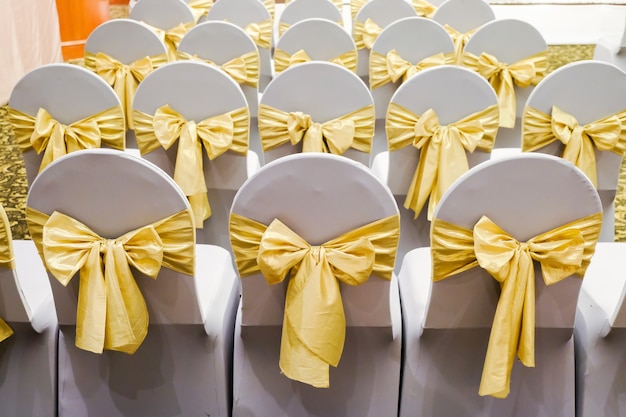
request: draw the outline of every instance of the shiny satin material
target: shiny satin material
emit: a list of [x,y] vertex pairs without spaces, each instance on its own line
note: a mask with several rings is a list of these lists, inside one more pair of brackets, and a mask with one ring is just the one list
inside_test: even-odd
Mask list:
[[309,115],[301,112],[287,112],[262,104],[259,109],[259,116],[258,121],[260,136],[263,150],[267,151],[289,142],[293,145],[302,142],[303,152],[323,152],[341,155],[351,147],[362,152],[370,153],[375,125],[375,116],[373,104],[345,115],[322,123],[314,122]]
[[161,29],[153,26],[148,25],[159,37],[163,41],[166,46],[168,59],[170,61],[176,61],[176,55],[178,46],[185,35],[195,24],[195,22],[189,22],[184,24],[182,23],[170,29],[166,30]]
[[[7,269],[15,269],[14,252],[13,254],[12,238],[9,220],[4,209],[0,205],[0,267]],[[0,318],[0,343],[15,333],[4,319]]]
[[365,4],[369,0],[351,0],[350,3],[350,7],[351,15],[353,22],[356,17],[357,14],[360,10]]
[[[302,63],[313,61],[304,50],[301,49],[292,55],[290,55],[286,52],[280,49],[275,49],[274,55],[275,71],[277,74],[292,66]],[[342,66],[356,73],[357,65],[357,53],[356,49],[351,51],[348,51],[328,61]]]
[[256,23],[249,23],[244,29],[245,33],[246,32],[259,48],[270,49],[271,45],[272,37],[272,19]]
[[428,18],[432,18],[436,11],[437,11],[437,7],[425,0],[412,0],[411,3],[416,11],[418,16],[420,16]]
[[383,29],[374,22],[371,18],[367,18],[365,22],[354,21],[353,36],[357,49],[365,49],[363,48],[371,49],[375,41]]
[[187,4],[191,9],[194,16],[195,22],[198,22],[203,16],[207,15],[213,5],[213,0],[190,0]]
[[266,8],[270,14],[272,20],[276,19],[275,18],[275,0],[264,0],[263,3]]
[[136,136],[139,149],[142,155],[146,154],[160,147],[167,150],[178,141],[178,146],[174,174],[174,179],[188,198],[194,214],[195,223],[197,228],[203,228],[203,222],[211,216],[211,211],[207,194],[207,187],[204,175],[202,149],[204,148],[210,161],[229,150],[245,156],[248,148],[249,114],[247,107],[239,109],[223,114],[210,117],[199,122],[189,121],[167,105],[158,108],[153,116],[135,110],[134,116],[136,123]]
[[386,119],[386,130],[390,152],[411,145],[420,150],[420,158],[404,204],[405,208],[413,210],[416,219],[429,196],[428,219],[432,219],[436,207],[442,195],[454,181],[469,169],[466,152],[472,153],[477,149],[484,152],[492,151],[498,128],[498,105],[493,105],[483,110],[469,115],[458,121],[444,126],[440,125],[436,114],[431,108],[420,116],[416,115],[399,105],[392,102],[389,107]]
[[132,103],[137,87],[144,78],[155,69],[168,62],[167,54],[162,54],[144,57],[129,64],[124,64],[112,57],[102,52],[98,52],[94,54],[90,52],[85,52],[84,62],[86,67],[94,72],[106,81],[113,88],[121,102],[124,113],[127,128],[132,129],[134,128],[132,117]]
[[583,277],[594,251],[601,227],[603,213],[597,213],[545,232],[524,242],[520,242],[501,229],[484,215],[471,231],[435,218],[432,224],[431,237],[433,268],[433,281],[442,280],[479,265],[501,284],[501,293],[496,310],[487,349],[479,391],[480,396],[488,395],[498,398],[505,398],[509,395],[511,372],[516,354],[525,366],[534,367],[535,303],[535,283],[533,259],[540,263],[545,284],[552,285],[574,274]]
[[369,74],[370,86],[372,90],[391,82],[394,83],[401,79],[403,83],[408,79],[422,70],[431,67],[453,63],[453,55],[440,53],[427,57],[414,64],[402,58],[394,48],[385,55],[373,51],[370,53]]
[[238,84],[247,85],[257,88],[259,79],[260,67],[260,60],[258,51],[251,51],[239,57],[234,58],[221,65],[217,64],[212,61],[184,52],[178,51],[177,56],[179,60],[193,60],[207,63],[221,69],[234,79]]
[[286,377],[320,388],[329,388],[329,365],[336,367],[342,355],[346,324],[339,281],[349,285],[360,285],[367,281],[371,273],[389,281],[392,276],[399,236],[399,215],[394,215],[365,225],[318,246],[312,246],[277,218],[267,226],[232,212],[230,222],[230,236],[237,266],[242,278],[261,271],[269,285],[280,283],[290,275],[286,296],[280,355],[280,368]]
[[468,32],[462,33],[447,24],[446,23],[443,27],[450,36],[453,41],[455,49],[455,58],[453,63],[457,65],[462,65],[463,61],[463,51],[466,44],[470,37],[476,32],[478,28],[471,29]]
[[610,151],[623,156],[626,151],[626,109],[620,112],[581,126],[575,117],[554,106],[550,115],[544,113],[531,107],[526,107],[523,116],[522,151],[535,151],[557,140],[561,141],[565,145],[562,157],[571,162],[584,172],[597,189],[597,174],[595,150],[604,151]]
[[84,149],[97,148],[104,146],[120,150],[125,149],[125,139],[126,129],[124,121],[124,114],[121,106],[115,106],[93,115],[66,125],[60,123],[51,116],[46,109],[40,108],[35,117],[9,107],[9,116],[17,142],[22,152],[33,149],[40,155],[43,151],[43,156],[39,171],[40,172],[50,163],[62,156],[75,151]]
[[499,62],[493,55],[483,53],[478,57],[464,50],[462,61],[463,65],[477,72],[490,82],[498,97],[500,108],[500,127],[514,128],[516,119],[516,99],[514,85],[521,87],[526,87],[537,84],[546,74],[548,68],[547,51],[543,51],[511,64]]
[[102,353],[104,349],[133,354],[147,336],[149,318],[145,301],[134,279],[130,266],[152,278],[156,278],[162,266],[186,274],[193,276],[195,265],[195,237],[191,210],[185,210],[164,219],[129,232],[115,239],[100,237],[87,226],[75,219],[56,211],[49,216],[27,206],[27,219],[30,233],[49,272],[65,287],[78,271],[80,271],[76,332],[76,347],[95,353]]

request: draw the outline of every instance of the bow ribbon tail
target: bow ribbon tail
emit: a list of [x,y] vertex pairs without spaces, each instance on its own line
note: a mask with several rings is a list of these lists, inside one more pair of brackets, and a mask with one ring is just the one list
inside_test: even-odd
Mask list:
[[4,319],[0,318],[0,342],[4,341],[6,339],[15,333],[12,329]]
[[498,97],[500,112],[500,127],[512,128],[515,126],[516,116],[516,99],[513,80],[510,72],[508,69],[504,69],[497,74],[494,74],[490,81]]
[[582,127],[574,130],[570,139],[565,145],[562,157],[571,162],[585,173],[597,189],[597,173],[595,153],[595,148],[592,140],[587,134],[582,131]]
[[[404,204],[405,208],[414,210],[414,218],[417,218],[429,196],[434,188],[438,178],[437,168],[439,164],[440,145],[436,144],[430,139],[426,145],[421,147],[420,158],[406,197]],[[429,219],[431,219],[430,210],[429,211]]]

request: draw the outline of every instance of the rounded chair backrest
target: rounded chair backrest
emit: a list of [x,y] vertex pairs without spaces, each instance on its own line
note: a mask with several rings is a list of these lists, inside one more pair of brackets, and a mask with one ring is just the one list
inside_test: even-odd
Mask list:
[[154,32],[144,25],[137,21],[129,19],[114,19],[103,23],[91,32],[85,43],[85,51],[94,54],[101,52],[106,54],[116,59],[124,64],[130,64],[142,58],[166,53],[166,49],[164,44]]
[[[479,28],[469,39],[463,50],[477,56],[484,52],[496,57],[499,62],[513,64],[523,59],[547,50],[547,43],[536,27],[524,21],[513,19],[492,20]],[[523,88],[515,85],[516,115],[521,116],[525,104],[530,93],[533,89],[533,85]]]
[[[408,17],[393,22],[382,31],[372,47],[370,55],[370,75],[372,70],[371,64],[373,52],[385,56],[394,49],[401,58],[413,64],[417,64],[424,59],[440,53],[449,54],[454,54],[454,45],[450,37],[443,27],[431,19],[420,17]],[[384,118],[391,98],[397,87],[396,83],[390,82],[371,90],[375,101],[377,118]],[[372,79],[371,74],[369,80],[372,87]]]
[[194,17],[190,7],[183,0],[150,0],[148,1],[140,1],[131,9],[129,15],[130,19],[141,21],[147,24],[160,29],[165,30],[173,28],[182,23],[194,22]]
[[[208,60],[216,64],[221,65],[251,52],[258,54],[258,48],[249,36],[239,27],[231,23],[222,21],[205,21],[192,28],[184,37],[179,44],[178,51],[197,56],[202,59]],[[239,84],[246,97],[251,115],[256,115],[258,108],[258,89],[248,84]]]
[[[482,216],[486,216],[514,238],[521,242],[571,222],[602,211],[600,200],[593,186],[583,173],[568,162],[553,156],[538,154],[520,154],[512,157],[492,160],[472,169],[451,186],[441,199],[434,218],[471,230]],[[491,327],[493,316],[499,297],[498,283],[484,270],[477,266],[469,270],[433,283],[424,327],[434,328],[467,327]],[[564,279],[556,285],[544,286],[540,267],[536,267],[536,327],[573,328],[577,300],[582,280],[576,276]]]
[[[30,189],[27,201],[27,206],[48,215],[56,211],[67,215],[79,221],[104,238],[114,239],[128,232],[153,223],[189,208],[187,199],[172,179],[164,172],[149,162],[120,151],[104,149],[91,149],[72,153],[51,163],[35,180]],[[162,267],[156,280],[137,273],[133,274],[147,304],[151,323],[181,323],[198,324],[202,322],[195,290],[195,278]],[[75,276],[65,288],[51,275],[49,275],[60,325],[72,325],[76,323],[76,311],[78,296],[79,279]],[[192,231],[187,238],[193,241],[194,236]]]
[[[265,165],[244,184],[235,197],[231,212],[268,225],[275,219],[279,220],[312,245],[319,245],[368,223],[398,214],[396,203],[386,187],[371,172],[367,167],[343,157],[328,154],[310,153],[289,156]],[[371,275],[367,282],[358,286],[342,285],[342,297],[348,326],[391,326],[389,286],[391,282]],[[283,320],[285,285],[268,285],[261,273],[242,278],[242,325],[281,325]]]
[[[476,73],[468,69],[454,66],[441,66],[423,70],[402,84],[391,98],[391,102],[403,107],[416,115],[421,115],[430,108],[437,114],[441,126],[461,120],[467,116],[485,109],[490,106],[497,105],[497,97],[493,89],[486,80]],[[407,146],[403,148],[389,152],[389,168],[388,183],[393,195],[406,195],[419,160],[419,151],[412,146]],[[469,167],[489,159],[489,154],[478,150],[467,154]]]
[[[553,105],[575,117],[581,126],[597,120],[620,112],[626,109],[626,76],[623,71],[614,65],[598,61],[585,61],[572,63],[558,69],[551,73],[538,84],[528,98],[526,105],[547,114],[551,114]],[[616,190],[617,188],[622,156],[610,151],[600,151],[596,149],[598,190]],[[564,145],[558,140],[543,148],[539,151],[559,156],[563,154]]]
[[339,24],[343,26],[343,16],[337,7],[329,0],[296,0],[287,4],[284,9],[279,18],[278,25],[278,32],[280,37],[287,28],[303,20],[311,18],[317,18],[326,19]]
[[[325,62],[318,61],[304,63],[290,68],[282,72],[269,84],[260,101],[261,105],[266,105],[285,112],[302,112],[309,115],[314,122],[321,123],[343,116],[373,104],[373,100],[368,88],[359,77],[352,72],[336,64]],[[292,145],[289,142],[275,148],[264,152],[265,163],[287,155],[300,152],[303,144]],[[343,155],[369,166],[370,154],[350,148]],[[263,131],[259,134],[263,143]],[[372,127],[374,122],[372,117]]]
[[[334,22],[320,18],[310,18],[298,22],[285,31],[276,44],[276,49],[284,52],[291,56],[301,50],[305,52],[313,61],[330,61],[348,52],[353,52],[356,56],[356,47],[354,42],[346,30]],[[301,0],[293,1],[294,5]],[[279,73],[277,66],[275,64],[276,72]]]
[[[359,11],[355,18],[355,25],[353,25],[353,39],[354,37],[354,29],[356,22],[365,23],[369,18],[382,29],[395,21],[406,17],[417,16],[417,13],[410,3],[404,0],[369,0]],[[369,74],[369,50],[366,48],[361,48],[359,53],[357,74],[362,77],[367,77]]]
[[463,33],[473,30],[490,21],[495,20],[495,15],[490,5],[483,0],[447,0],[439,6],[432,19],[442,25],[447,25],[460,32]]
[[[9,106],[21,112],[35,117],[40,108],[47,110],[51,117],[63,124],[68,125],[116,106],[121,106],[120,101],[114,91],[103,79],[87,69],[72,64],[49,64],[34,69],[21,78],[15,86],[9,99]],[[44,155],[31,149],[23,153],[28,183],[31,184],[38,173]]]

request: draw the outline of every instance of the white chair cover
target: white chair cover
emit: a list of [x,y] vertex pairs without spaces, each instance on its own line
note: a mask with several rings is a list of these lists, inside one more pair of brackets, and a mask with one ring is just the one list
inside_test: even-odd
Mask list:
[[473,30],[490,21],[495,20],[495,15],[493,10],[489,4],[483,0],[447,0],[442,3],[434,14],[432,19],[442,25],[448,25],[460,32],[463,33]]
[[279,36],[281,36],[281,26],[286,25],[291,26],[300,21],[311,18],[319,18],[329,20],[343,26],[343,17],[341,11],[329,0],[299,0],[292,1],[286,5],[277,22],[278,26]]
[[138,2],[130,9],[129,18],[135,20],[142,21],[149,25],[163,30],[167,30],[173,28],[182,23],[194,22],[194,17],[190,7],[182,0],[150,0]]
[[[430,248],[420,248],[408,253],[405,257],[399,275],[406,343],[403,376],[400,416],[433,415],[574,416],[574,341],[572,336],[577,298],[583,280],[575,275],[550,286],[545,286],[540,267],[535,267],[536,322],[535,356],[536,368],[526,368],[517,360],[513,367],[509,394],[506,399],[478,396],[478,390],[490,331],[499,295],[498,283],[479,266],[433,283]],[[436,213],[437,218],[470,230],[481,216],[485,215],[517,240],[522,241],[575,220],[600,212],[601,208],[599,198],[590,181],[571,164],[559,158],[537,154],[520,154],[516,156],[490,161],[475,167],[463,176],[444,194]]]

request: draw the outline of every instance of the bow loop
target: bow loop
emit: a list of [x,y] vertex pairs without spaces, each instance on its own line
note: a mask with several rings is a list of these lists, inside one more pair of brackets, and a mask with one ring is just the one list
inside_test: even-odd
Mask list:
[[448,24],[444,24],[444,28],[451,38],[453,42],[455,50],[455,58],[454,62],[458,65],[462,65],[463,59],[463,51],[470,37],[476,32],[477,28],[472,29],[464,33],[460,32]]
[[250,37],[259,48],[269,49],[271,45],[272,33],[272,22],[271,18],[265,21],[259,22],[252,22],[247,25],[244,30]]
[[446,54],[440,53],[424,58],[415,64],[411,63],[400,56],[396,49],[392,49],[384,55],[374,51],[371,52],[369,65],[370,87],[375,89],[389,82],[397,82],[401,79],[405,81],[424,69],[432,67],[446,64],[452,61],[453,57],[451,54]]
[[362,36],[364,45],[367,49],[371,49],[375,41],[382,31],[382,28],[375,23],[372,19],[368,18],[364,23]]
[[412,4],[418,16],[422,16],[428,18],[432,18],[437,10],[437,7],[432,4],[426,0],[412,0]]
[[194,21],[197,22],[204,16],[208,14],[213,5],[213,0],[192,0],[187,3],[191,10],[194,16]]
[[292,66],[301,63],[303,63],[311,61],[311,59],[306,52],[302,49],[300,49],[289,58],[289,66]]
[[157,34],[164,43],[166,45],[168,61],[172,62],[177,60],[177,50],[180,43],[187,32],[195,25],[195,21],[185,23],[180,23],[174,27],[166,30],[146,24],[149,27]]

